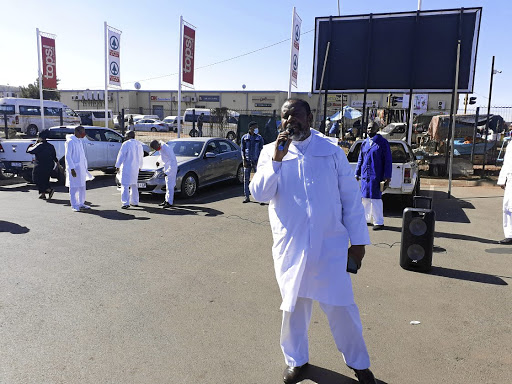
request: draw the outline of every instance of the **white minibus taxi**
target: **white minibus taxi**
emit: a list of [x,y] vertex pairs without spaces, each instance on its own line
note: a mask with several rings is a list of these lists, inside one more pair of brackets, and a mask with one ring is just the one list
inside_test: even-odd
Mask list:
[[[0,98],[0,110],[6,110],[13,111],[7,117],[8,127],[25,134],[29,136],[36,136],[39,131],[61,124],[60,117],[61,109],[63,118],[62,125],[79,125],[81,122],[79,116],[70,108],[59,101],[43,100],[44,114],[44,122],[42,121],[40,107],[40,99],[16,98]],[[4,116],[0,112],[0,126],[4,127]]]

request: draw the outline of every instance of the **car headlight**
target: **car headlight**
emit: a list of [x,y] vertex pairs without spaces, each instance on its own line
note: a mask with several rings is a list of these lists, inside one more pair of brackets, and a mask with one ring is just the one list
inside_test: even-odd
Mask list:
[[162,170],[163,171],[158,171],[157,175],[156,177],[160,179],[165,178],[165,176],[166,176],[164,171]]

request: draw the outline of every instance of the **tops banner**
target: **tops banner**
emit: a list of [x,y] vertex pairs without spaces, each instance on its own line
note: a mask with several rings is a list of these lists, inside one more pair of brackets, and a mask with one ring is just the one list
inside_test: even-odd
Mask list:
[[184,24],[183,37],[183,49],[182,58],[183,62],[182,77],[183,82],[193,85],[194,83],[194,68],[195,46],[195,29],[192,28]]
[[297,87],[298,69],[299,50],[301,31],[300,33],[301,27],[301,20],[297,13],[294,10],[293,20],[292,45],[291,52],[290,75],[290,81],[293,86]]
[[43,70],[42,73],[42,83],[44,89],[56,89],[57,87],[56,64],[55,39],[47,37],[41,36],[41,50],[42,66]]
[[108,28],[108,66],[109,77],[108,84],[116,86],[121,87],[120,76],[120,33],[112,30]]

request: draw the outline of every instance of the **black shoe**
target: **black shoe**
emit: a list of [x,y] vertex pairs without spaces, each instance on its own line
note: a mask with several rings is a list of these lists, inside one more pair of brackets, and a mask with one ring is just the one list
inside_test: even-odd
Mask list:
[[373,226],[373,223],[367,222],[367,226]]
[[129,204],[133,207],[139,207],[139,205],[137,204]]
[[355,375],[360,383],[367,384],[377,384],[376,380],[372,372],[367,368],[368,369],[359,370],[350,368],[354,370],[355,374]]
[[508,244],[512,244],[512,238],[506,238],[504,239],[499,241],[498,244],[506,245]]
[[129,207],[129,205],[124,205],[120,208],[124,209],[128,209]]
[[166,202],[162,205],[162,209],[163,207],[164,209],[172,207],[172,204],[170,204],[167,202]]
[[266,204],[262,202],[258,204],[260,204],[260,206],[264,206]]
[[384,229],[384,225],[373,225],[373,230],[375,231],[382,230]]
[[55,191],[53,190],[55,189],[50,189],[48,193],[48,199],[51,199],[52,198]]
[[287,384],[299,382],[304,371],[308,364],[308,363],[303,364],[305,365],[295,367],[291,367],[287,366],[284,371],[283,374],[283,382]]
[[243,201],[243,203],[247,203],[250,202],[250,198],[248,197],[246,197]]
[[46,199],[46,197],[44,193],[43,193],[39,195],[39,199]]

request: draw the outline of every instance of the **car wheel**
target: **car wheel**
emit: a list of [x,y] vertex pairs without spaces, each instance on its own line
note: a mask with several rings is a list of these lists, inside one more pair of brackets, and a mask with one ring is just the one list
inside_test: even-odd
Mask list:
[[231,141],[234,141],[236,138],[236,133],[232,131],[229,131],[226,136],[227,139]]
[[244,182],[244,169],[242,164],[240,164],[237,170],[236,178],[236,182],[239,184],[243,184]]
[[181,187],[181,192],[182,196],[186,198],[190,198],[194,196],[196,194],[198,185],[197,176],[192,173],[188,173],[184,176]]
[[27,171],[24,171],[21,175],[24,180],[28,183],[32,184],[33,183],[32,172],[31,170]]
[[13,178],[16,175],[13,173],[5,171],[2,169],[0,169],[0,180],[4,180]]
[[38,127],[35,125],[32,124],[28,126],[27,131],[27,135],[30,136],[34,137],[37,136],[38,131]]
[[152,132],[156,132],[158,130],[154,127],[152,127],[151,130]]

